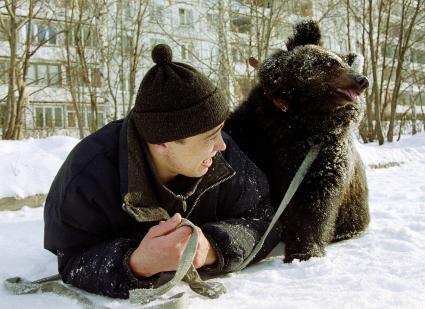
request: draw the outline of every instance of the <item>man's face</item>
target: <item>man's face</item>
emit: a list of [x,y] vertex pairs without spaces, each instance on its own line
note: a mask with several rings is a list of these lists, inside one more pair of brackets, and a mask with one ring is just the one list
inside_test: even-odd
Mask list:
[[165,143],[168,149],[167,154],[167,163],[168,173],[177,175],[180,174],[189,177],[200,177],[204,175],[212,164],[213,158],[217,152],[224,151],[226,147],[221,134],[223,123],[218,126],[204,133],[187,138],[183,140]]

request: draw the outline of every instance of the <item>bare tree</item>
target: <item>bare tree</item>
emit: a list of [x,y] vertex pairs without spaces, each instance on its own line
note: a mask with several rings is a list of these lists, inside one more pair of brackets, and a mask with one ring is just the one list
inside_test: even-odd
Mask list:
[[[106,13],[107,1],[93,1],[79,0],[77,1],[66,2],[64,9],[64,19],[63,26],[66,33],[64,42],[65,62],[65,69],[67,77],[67,87],[72,99],[72,104],[75,114],[79,130],[80,138],[84,137],[84,114],[87,114],[88,127],[90,132],[96,131],[100,122],[98,108],[99,100],[103,98],[99,90],[101,85],[101,69],[100,64],[101,56],[100,54],[101,42],[99,38],[99,25],[102,25],[102,19]],[[89,113],[87,110],[89,105]]]
[[142,59],[143,54],[146,50],[146,44],[142,41],[144,33],[149,4],[149,0],[139,0],[135,1],[114,1],[110,3],[112,7],[108,11],[107,22],[110,30],[105,37],[108,43],[103,46],[101,50],[102,58],[105,65],[105,74],[104,78],[109,99],[113,101],[114,111],[113,119],[116,119],[127,114],[130,110],[134,101],[137,88],[136,81],[142,66]]
[[[361,127],[363,140],[373,141],[376,137],[381,146],[384,142],[384,137],[382,120],[389,119],[389,126],[386,139],[391,142],[393,138],[397,107],[403,87],[412,87],[412,85],[405,85],[405,79],[409,74],[408,51],[419,41],[417,35],[414,40],[412,34],[416,29],[420,29],[424,22],[424,8],[419,5],[421,1],[409,0],[386,1],[382,0],[361,0],[361,2],[353,0],[345,0],[347,19],[351,16],[357,25],[361,26],[362,34],[359,46],[365,58],[364,74],[372,77],[372,87],[366,94],[367,107],[366,112],[367,117]],[[389,117],[387,110],[390,106],[390,112]],[[359,4],[362,9],[358,10]],[[423,34],[418,37],[423,38]]]
[[397,105],[401,84],[404,77],[403,74],[403,70],[408,50],[416,43],[413,39],[413,32],[418,25],[424,25],[425,14],[425,10],[423,6],[423,1],[419,0],[402,0],[400,4],[401,6],[401,12],[399,12],[400,24],[399,33],[396,48],[396,67],[393,90],[391,100],[391,111],[389,127],[387,137],[388,142],[393,142],[394,127]]
[[287,22],[284,20],[289,16],[288,3],[272,0],[265,1],[251,0],[240,1],[239,11],[231,8],[230,19],[230,40],[232,44],[232,55],[231,62],[233,71],[237,71],[238,62],[244,64],[243,70],[247,76],[246,78],[233,80],[233,83],[238,86],[235,91],[236,99],[240,100],[255,83],[255,71],[251,70],[247,61],[249,57],[253,56],[261,62],[272,52],[283,47],[283,36],[290,34],[282,28]]
[[[2,136],[3,139],[17,139],[21,138],[23,134],[24,114],[30,95],[27,90],[28,82],[28,72],[30,65],[30,60],[39,49],[48,42],[56,37],[59,33],[50,34],[48,38],[45,27],[35,33],[32,26],[41,14],[42,0],[31,0],[27,1],[13,0],[5,0],[0,2],[0,30],[3,34],[8,44],[9,50],[8,78],[5,114],[3,119]],[[52,18],[44,15],[42,19],[45,26],[51,22]],[[20,38],[21,30],[26,26],[25,37],[23,40]]]

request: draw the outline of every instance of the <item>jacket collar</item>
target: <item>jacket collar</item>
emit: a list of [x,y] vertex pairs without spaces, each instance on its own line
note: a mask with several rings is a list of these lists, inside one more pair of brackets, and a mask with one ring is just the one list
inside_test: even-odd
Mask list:
[[[160,200],[155,193],[159,191],[155,189],[155,178],[157,178],[145,151],[143,151],[144,157],[143,163],[139,168],[139,172],[141,183],[136,192],[128,192],[128,145],[127,136],[129,115],[123,121],[119,142],[119,158],[120,180],[120,189],[123,202],[122,208],[139,222],[157,221],[169,218],[169,214],[162,206]],[[235,172],[223,157],[221,153],[217,153],[209,170],[195,185],[190,193],[194,199],[194,203],[188,214],[192,211],[200,197],[203,193],[234,176]]]

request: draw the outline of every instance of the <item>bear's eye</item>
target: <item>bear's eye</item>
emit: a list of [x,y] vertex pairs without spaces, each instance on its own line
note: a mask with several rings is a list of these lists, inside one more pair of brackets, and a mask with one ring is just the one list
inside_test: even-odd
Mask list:
[[329,67],[343,67],[343,66],[340,62],[335,59],[331,58],[332,59],[328,59],[327,63],[326,61],[326,66]]

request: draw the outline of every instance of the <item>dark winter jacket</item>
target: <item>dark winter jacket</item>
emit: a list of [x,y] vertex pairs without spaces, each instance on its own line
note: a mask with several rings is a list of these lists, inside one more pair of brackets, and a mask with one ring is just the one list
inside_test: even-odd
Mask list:
[[[194,190],[187,199],[187,210],[183,209],[181,197],[169,192],[168,196],[158,182],[146,157],[146,168],[140,171],[147,182],[145,194],[142,198],[146,207],[130,205],[124,201],[128,185],[127,118],[109,124],[81,141],[71,152],[55,178],[46,201],[44,214],[45,226],[44,247],[58,256],[58,268],[63,281],[91,292],[119,298],[127,298],[129,289],[153,287],[157,284],[158,275],[147,278],[135,277],[129,269],[128,259],[152,225],[157,225],[159,221],[150,221],[145,210],[159,209],[173,215],[176,211],[199,226],[218,254],[218,263],[202,271],[214,274],[231,272],[237,269],[250,253],[267,227],[273,214],[269,201],[267,180],[259,170],[240,150],[228,135],[222,133],[227,146],[226,151],[216,156],[213,165],[200,181],[195,183]],[[279,226],[270,235],[254,261],[264,258],[279,241]]]

